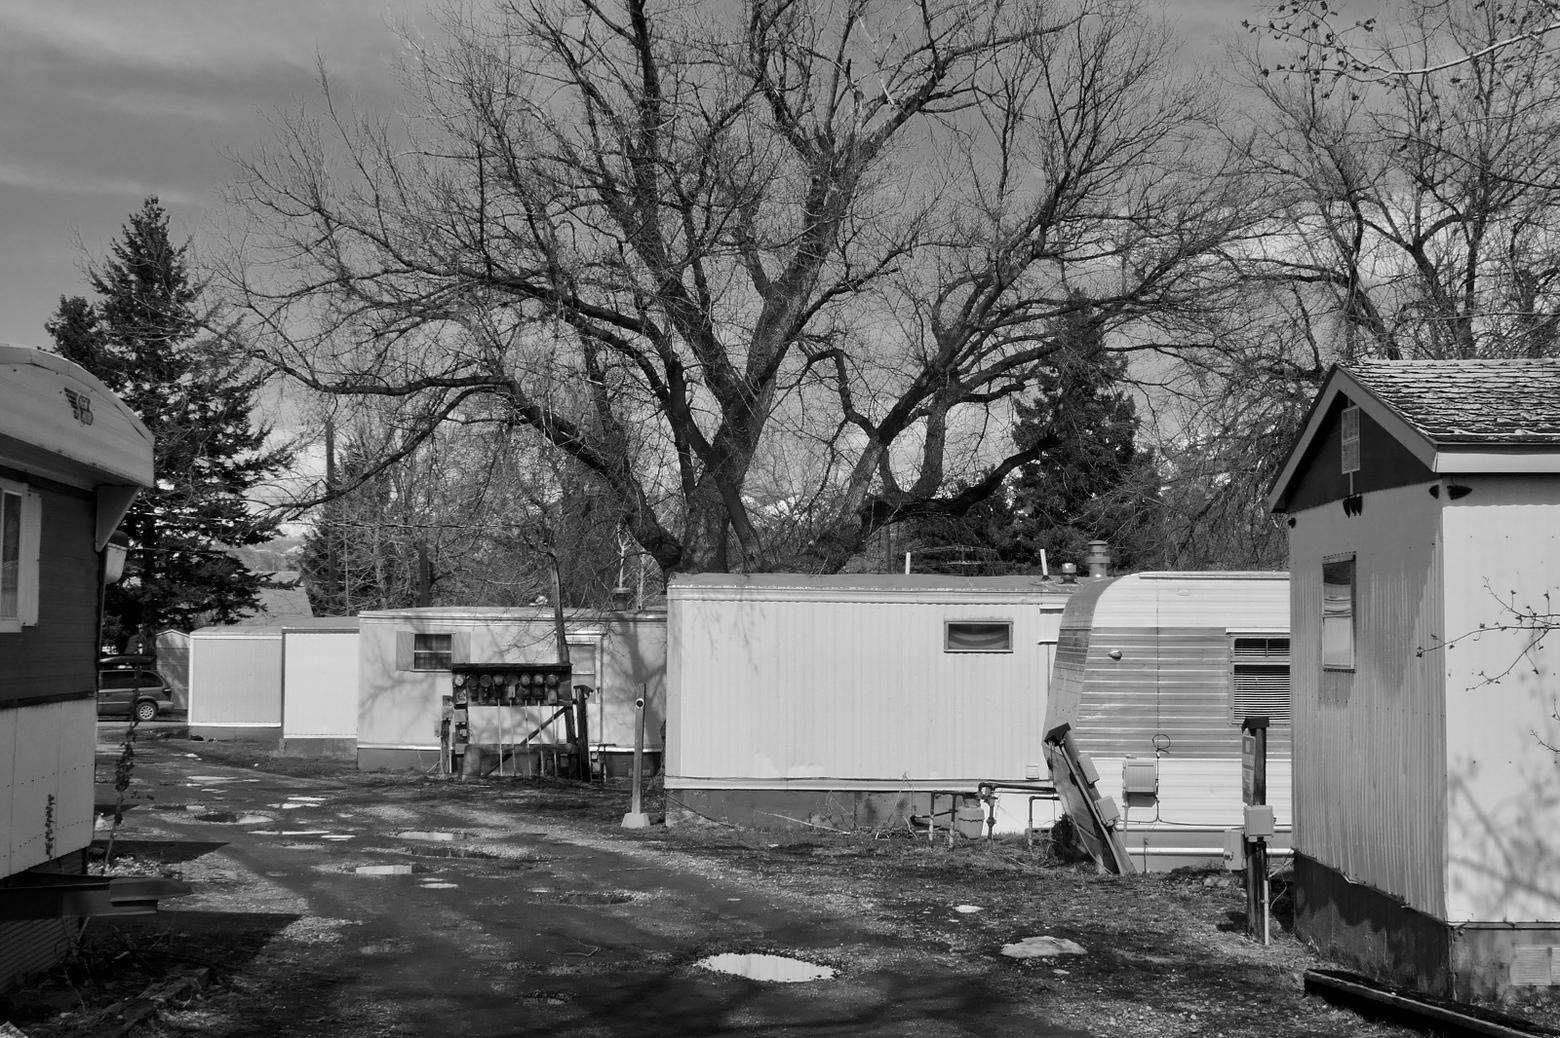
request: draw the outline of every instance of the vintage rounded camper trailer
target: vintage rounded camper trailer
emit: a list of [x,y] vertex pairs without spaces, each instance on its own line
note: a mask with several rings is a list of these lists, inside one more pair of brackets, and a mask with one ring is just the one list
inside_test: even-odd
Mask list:
[[[98,379],[65,359],[31,348],[0,345],[0,819],[0,880],[24,872],[82,874],[93,831],[93,788],[99,606],[102,585],[110,572],[109,541],[139,487],[152,485],[152,438],[142,423]],[[42,967],[64,951],[71,929],[60,916],[64,907],[42,882],[0,885],[0,988],[25,971]]]
[[1168,866],[1221,857],[1224,830],[1243,824],[1242,722],[1246,717],[1268,716],[1267,802],[1275,806],[1283,846],[1290,819],[1289,575],[1269,572],[1152,572],[1086,582],[1068,601],[1061,618],[1047,714],[1046,731],[1070,724],[1076,744],[1100,772],[1099,790],[1121,807],[1126,848],[1140,867]]

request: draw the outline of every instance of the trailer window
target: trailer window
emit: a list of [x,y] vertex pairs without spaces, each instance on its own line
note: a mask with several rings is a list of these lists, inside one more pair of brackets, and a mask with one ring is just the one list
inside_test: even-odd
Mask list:
[[1230,722],[1238,727],[1247,717],[1266,716],[1274,723],[1288,723],[1291,719],[1290,654],[1290,638],[1261,635],[1236,635],[1231,638]]
[[983,652],[992,653],[1012,651],[1012,621],[948,621],[945,625],[945,652]]
[[38,622],[38,575],[41,508],[40,498],[21,484],[0,480],[0,633],[15,633]]
[[445,671],[451,669],[452,662],[453,640],[451,634],[437,634],[415,633],[413,640],[413,670],[432,670]]
[[1325,559],[1322,568],[1323,587],[1321,629],[1322,664],[1324,668],[1352,670],[1355,662],[1354,594],[1355,582],[1355,556],[1349,555]]
[[18,621],[19,617],[20,596],[21,528],[22,495],[5,490],[0,492],[0,620]]

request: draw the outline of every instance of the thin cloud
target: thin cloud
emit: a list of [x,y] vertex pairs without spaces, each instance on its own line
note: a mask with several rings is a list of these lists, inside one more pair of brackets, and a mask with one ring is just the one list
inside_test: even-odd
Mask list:
[[136,200],[155,194],[168,204],[198,206],[208,204],[209,200],[179,190],[126,178],[107,177],[25,166],[0,160],[0,184],[41,191],[80,195],[107,196],[121,196]]

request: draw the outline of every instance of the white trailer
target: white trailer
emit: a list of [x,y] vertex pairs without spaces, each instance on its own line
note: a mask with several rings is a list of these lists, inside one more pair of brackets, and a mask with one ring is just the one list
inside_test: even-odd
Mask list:
[[196,629],[189,638],[188,722],[191,734],[204,739],[278,742],[282,731],[282,628],[238,625],[217,625]]
[[[1042,745],[1048,686],[1062,610],[1076,586],[1034,577],[960,577],[933,575],[755,575],[705,574],[673,578],[668,589],[668,820],[707,816],[774,828],[808,822],[846,828],[904,824],[906,815],[928,813],[933,792],[973,794],[982,780],[1044,780]],[[1028,798],[1015,792],[998,798],[997,831],[1020,831],[1028,824]]]
[[[431,768],[439,765],[442,700],[452,694],[452,665],[550,663],[557,659],[555,620],[551,608],[426,607],[361,613],[357,749],[359,768]],[[655,760],[660,754],[666,666],[666,622],[665,613],[569,610],[564,617],[574,684],[588,686],[588,723],[592,752],[610,773],[632,752],[637,718],[636,699],[645,698],[646,745]],[[471,744],[480,748],[510,746],[537,729],[557,708],[516,705],[471,710]],[[563,721],[536,737],[540,742],[560,742]]]
[[[1251,716],[1268,716],[1267,802],[1275,808],[1279,849],[1285,849],[1291,821],[1290,784],[1291,740],[1289,581],[1287,572],[1150,572],[1088,582],[1068,603],[1063,615],[1046,730],[1070,724],[1077,745],[1101,773],[1098,789],[1124,809],[1123,840],[1138,867],[1163,867],[1221,858],[1224,830],[1243,824],[1242,721]],[[1127,797],[1123,777],[1130,763],[1135,777],[1157,788]]]

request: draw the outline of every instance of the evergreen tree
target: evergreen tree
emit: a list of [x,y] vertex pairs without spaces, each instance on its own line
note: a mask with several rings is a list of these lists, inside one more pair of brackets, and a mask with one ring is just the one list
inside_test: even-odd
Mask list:
[[1137,570],[1159,564],[1163,553],[1163,509],[1155,453],[1138,444],[1139,420],[1133,398],[1121,387],[1128,370],[1124,356],[1106,349],[1101,332],[1086,308],[1079,308],[1057,323],[1059,348],[1050,367],[1038,379],[1032,397],[1016,404],[1015,441],[1020,447],[1035,443],[1048,443],[1033,460],[1022,466],[1010,486],[1013,513],[1012,542],[1004,550],[1009,558],[1036,564],[1043,548],[1053,567],[1070,560],[1081,567],[1088,540],[1103,539],[1110,543],[1116,570]]
[[121,527],[131,540],[125,578],[106,592],[104,637],[122,647],[137,634],[147,643],[157,631],[171,627],[187,630],[201,622],[229,623],[255,611],[264,578],[246,569],[228,549],[265,542],[275,536],[278,522],[257,515],[247,494],[291,461],[291,449],[266,446],[272,429],[253,420],[254,398],[263,381],[207,331],[209,315],[199,311],[203,286],[190,278],[187,244],[172,243],[166,211],[153,196],[129,219],[105,262],[89,269],[89,283],[97,298],[64,297],[47,328],[61,354],[95,374],[141,418],[155,438],[155,487],[139,495]]
[[1115,569],[1132,570],[1163,564],[1163,507],[1157,461],[1153,452],[1138,445],[1139,420],[1133,399],[1121,386],[1127,372],[1124,356],[1106,349],[1099,328],[1082,296],[1073,297],[1079,306],[1049,327],[1056,349],[1026,399],[1016,402],[1013,440],[1020,449],[1039,448],[1001,490],[960,517],[923,525],[916,534],[917,569],[971,574],[1038,570],[1043,550],[1053,573],[1066,561],[1082,566],[1090,539],[1110,541]]
[[353,488],[326,501],[320,506],[314,525],[304,540],[300,571],[314,614],[321,616],[348,616],[366,609],[402,608],[418,604],[418,568],[414,545],[410,544],[393,485],[395,473],[384,471],[363,479],[372,467],[371,450],[360,440],[348,439],[332,474],[337,484]]

